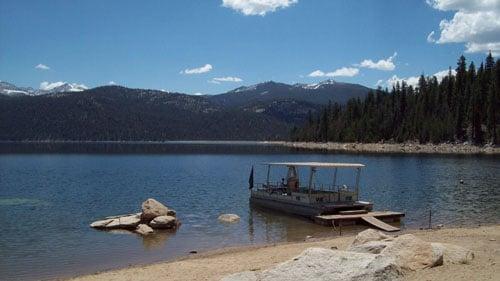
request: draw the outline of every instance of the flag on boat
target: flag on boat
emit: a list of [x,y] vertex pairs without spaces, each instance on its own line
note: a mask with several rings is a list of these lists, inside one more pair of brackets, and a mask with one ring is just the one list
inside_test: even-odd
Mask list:
[[252,167],[249,178],[249,189],[252,189],[254,184],[254,168],[252,165]]

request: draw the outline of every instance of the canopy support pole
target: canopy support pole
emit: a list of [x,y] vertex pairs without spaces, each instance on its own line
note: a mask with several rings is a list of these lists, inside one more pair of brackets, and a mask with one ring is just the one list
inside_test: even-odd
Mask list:
[[359,187],[360,175],[361,169],[359,168],[357,168],[356,185],[356,201],[359,201]]
[[315,167],[311,167],[310,171],[309,182],[308,187],[309,185],[309,196],[311,195],[312,187],[313,180],[314,174],[316,170],[316,168]]

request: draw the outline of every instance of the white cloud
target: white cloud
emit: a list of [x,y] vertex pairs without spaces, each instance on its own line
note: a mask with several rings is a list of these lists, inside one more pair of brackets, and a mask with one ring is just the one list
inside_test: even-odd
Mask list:
[[326,72],[326,73],[320,70],[318,70],[314,71],[307,75],[310,77],[351,77],[355,76],[359,74],[359,70],[358,68],[348,67],[343,67],[341,68],[336,70],[332,72]]
[[116,85],[116,82],[112,81],[109,81],[108,84],[111,85]]
[[269,12],[274,12],[278,9],[282,8],[286,8],[298,2],[298,0],[222,0],[222,6],[224,7],[233,9],[246,15],[256,15],[265,16]]
[[187,69],[184,70],[179,73],[183,74],[199,74],[206,73],[212,70],[213,68],[211,64],[204,64],[206,65],[197,68]]
[[222,82],[240,82],[244,81],[240,78],[238,77],[234,77],[229,76],[225,77],[219,77],[213,78],[213,79],[208,81],[208,82],[216,84],[220,84]]
[[427,38],[427,42],[432,43],[436,42],[435,38],[434,37],[435,32],[433,31],[432,31],[428,34]]
[[[441,82],[444,77],[448,76],[449,72],[449,70],[444,70],[437,72],[432,75],[435,76],[437,78],[438,82]],[[452,76],[456,75],[456,70],[452,69],[451,72]]]
[[384,84],[384,80],[381,79],[377,81],[375,85],[377,87],[385,85]]
[[391,71],[395,69],[395,65],[393,62],[394,58],[397,56],[397,52],[393,52],[395,53],[387,59],[381,59],[376,62],[370,59],[366,59],[362,61],[359,65],[361,67],[386,71]]
[[196,96],[200,96],[204,95],[204,94],[200,92],[197,92],[195,93],[192,94]]
[[454,11],[455,13],[452,20],[444,19],[440,22],[439,27],[441,32],[439,38],[434,41],[438,44],[453,43],[465,43],[466,52],[472,53],[481,52],[486,53],[490,51],[496,55],[500,54],[500,1],[496,0],[427,0],[427,3],[433,8],[444,11]]
[[[421,76],[412,76],[405,78],[401,78],[396,75],[394,75],[386,81],[386,85],[389,86],[395,86],[398,81],[400,85],[403,81],[407,84],[417,88],[420,77]],[[435,76],[437,78],[438,82],[441,82],[444,77],[448,76],[449,72],[448,68],[447,70],[438,71],[431,76]],[[450,74],[455,75],[456,71],[452,69]]]
[[35,66],[35,69],[46,70],[50,70],[50,67],[44,64],[39,64]]

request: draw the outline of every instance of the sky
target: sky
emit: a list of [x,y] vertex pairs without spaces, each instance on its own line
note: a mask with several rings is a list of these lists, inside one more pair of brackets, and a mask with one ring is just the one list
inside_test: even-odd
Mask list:
[[356,0],[178,0],[160,1],[44,0],[0,0],[0,80],[35,88],[49,87],[59,82],[77,83],[90,87],[113,84],[134,88],[149,88],[193,94],[217,94],[242,86],[271,80],[286,83],[313,83],[328,79],[364,85],[370,87],[389,86],[396,81],[407,80],[411,85],[420,74],[432,75],[456,66],[456,61],[461,54],[479,64],[490,49],[496,55],[500,55],[500,0]]

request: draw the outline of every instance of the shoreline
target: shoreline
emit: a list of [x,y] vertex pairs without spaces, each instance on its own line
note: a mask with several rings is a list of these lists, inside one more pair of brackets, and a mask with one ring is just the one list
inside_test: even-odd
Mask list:
[[[262,270],[271,267],[294,257],[309,247],[337,248],[343,251],[353,241],[355,234],[344,236],[313,238],[298,242],[288,242],[223,248],[181,257],[171,260],[157,262],[144,265],[135,265],[59,280],[87,281],[114,280],[171,280],[175,281],[186,280],[219,280],[223,277],[237,272]],[[471,264],[465,265],[445,265],[420,271],[414,274],[410,273],[404,280],[487,280],[496,280],[500,275],[500,244],[500,224],[475,227],[448,228],[425,230],[409,230],[396,234],[411,233],[426,241],[450,243],[468,248],[474,252],[475,257]]]
[[465,143],[457,144],[448,143],[434,144],[429,143],[425,144],[421,144],[417,142],[393,143],[362,143],[314,142],[307,142],[244,140],[177,140],[155,141],[87,141],[61,140],[32,140],[16,141],[0,140],[0,144],[31,144],[35,145],[56,144],[90,144],[149,145],[173,144],[188,145],[208,145],[263,146],[276,146],[300,150],[337,152],[344,153],[363,153],[386,154],[418,154],[459,155],[500,155],[500,146],[485,145],[479,146]]
[[421,144],[416,142],[394,143],[343,143],[329,142],[325,143],[311,142],[295,142],[284,141],[280,142],[267,142],[274,144],[292,148],[316,151],[326,151],[352,153],[369,153],[392,154],[447,154],[470,155],[500,155],[500,147],[487,145],[479,146],[468,144],[451,144],[447,143],[437,144]]

